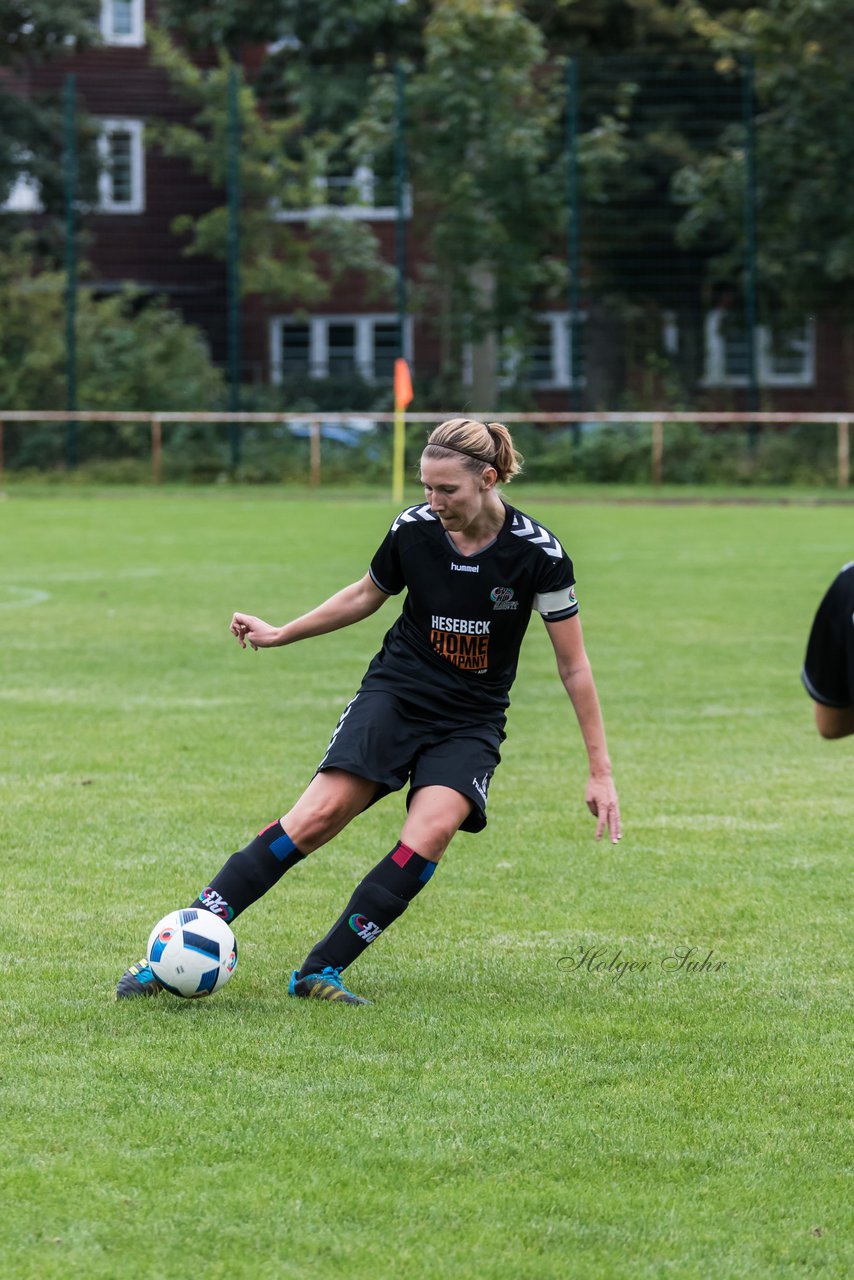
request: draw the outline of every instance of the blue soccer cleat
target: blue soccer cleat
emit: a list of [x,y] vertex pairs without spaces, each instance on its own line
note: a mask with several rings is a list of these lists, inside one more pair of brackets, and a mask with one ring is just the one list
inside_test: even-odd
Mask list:
[[116,999],[132,998],[139,996],[154,996],[164,989],[155,976],[146,958],[135,964],[131,965],[118,982],[116,993]]
[[320,999],[355,1005],[365,1005],[371,1002],[351,992],[342,984],[340,968],[328,966],[318,973],[309,974],[302,978],[298,978],[298,971],[294,971],[289,982],[288,991],[289,995],[301,998]]

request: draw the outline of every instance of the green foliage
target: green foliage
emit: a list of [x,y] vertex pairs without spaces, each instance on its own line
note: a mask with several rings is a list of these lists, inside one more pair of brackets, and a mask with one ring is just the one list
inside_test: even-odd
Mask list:
[[[305,485],[310,477],[309,415],[313,412],[335,413],[343,406],[352,411],[391,410],[391,392],[354,375],[323,378],[288,376],[281,386],[248,386],[241,389],[241,408],[247,412],[283,412],[307,414],[294,428],[286,424],[247,424],[240,427],[240,462],[236,470],[232,464],[229,426],[206,423],[170,424],[164,427],[164,478],[170,481],[181,480],[204,483],[226,479],[258,484],[290,482]],[[322,484],[350,486],[366,483],[383,483],[391,470],[391,432],[384,426],[359,431],[344,417],[340,423],[324,427],[322,441]]]
[[98,15],[100,11],[100,0],[5,0],[0,9],[0,64],[18,68],[27,67],[52,56],[67,55],[69,42],[73,40],[76,48],[83,49],[98,41]]
[[[543,251],[561,220],[563,192],[552,146],[562,101],[558,76],[544,68],[548,55],[541,34],[516,4],[504,0],[438,0],[424,25],[424,65],[414,70],[409,88],[412,178],[427,208],[424,225],[435,270],[428,279],[436,310],[443,319],[445,348],[454,351],[461,337],[476,337],[501,327],[523,329],[536,298],[563,280],[556,258]],[[484,278],[493,284],[484,291],[479,281]]]
[[[161,301],[129,288],[101,297],[86,286],[79,291],[77,319],[78,405],[82,410],[197,410],[216,407],[223,394],[222,377],[212,364],[204,337]],[[62,409],[66,408],[65,277],[61,272],[39,271],[26,242],[20,242],[11,253],[0,255],[0,385],[3,389],[3,407],[18,409]],[[11,466],[54,466],[62,457],[64,429],[9,426],[6,434]],[[146,428],[108,425],[86,427],[84,440],[85,454],[104,457],[141,447]]]
[[[160,0],[158,8],[162,23],[193,45],[234,50],[244,43],[282,44],[283,63],[293,59],[294,51],[302,51],[309,62],[340,62],[349,67],[360,62],[368,66],[378,52],[387,52],[417,31],[424,15],[425,0],[332,0],[313,0],[310,6],[302,0],[217,0],[202,7],[193,0]],[[275,47],[270,56],[276,59]]]
[[[851,78],[854,44],[850,5],[844,0],[776,0],[772,5],[729,10],[719,15],[692,1],[679,6],[724,65],[748,54],[755,59],[758,106],[756,125],[759,214],[759,276],[768,308],[784,325],[817,309],[839,308],[853,318],[854,242],[850,217],[854,163],[854,133],[848,125],[854,109],[854,83]],[[718,151],[686,168],[678,178],[678,194],[688,207],[682,226],[682,239],[693,244],[722,234],[737,240],[740,223],[745,159],[743,134],[724,134]],[[720,273],[734,276],[734,262],[725,258],[717,264]]]
[[[10,68],[11,75],[0,76],[0,206],[6,201],[17,180],[24,176],[38,188],[40,202],[46,216],[39,227],[39,250],[45,260],[55,262],[61,257],[65,198],[65,177],[62,159],[66,133],[65,109],[62,93],[23,94],[15,76],[47,59],[67,56],[71,40],[79,51],[99,40],[97,20],[100,0],[12,0],[0,6],[0,65]],[[81,111],[76,120],[78,168],[77,198],[85,203],[95,197],[97,165],[94,122]],[[0,248],[7,248],[18,233],[26,215],[5,211],[0,212]]]
[[[264,109],[252,87],[241,78],[238,95],[239,141],[239,221],[241,292],[304,304],[315,303],[328,293],[330,281],[346,270],[357,270],[373,278],[376,289],[393,278],[378,254],[375,238],[365,224],[332,216],[314,219],[309,235],[276,218],[276,212],[312,206],[325,155],[322,138],[316,144],[300,136],[301,122],[298,116],[275,117]],[[150,31],[152,59],[168,73],[174,89],[197,109],[191,126],[154,119],[150,125],[150,136],[166,155],[184,157],[196,173],[204,175],[216,190],[227,186],[231,124],[228,107],[228,81],[234,64],[224,51],[213,69],[201,69],[161,31]],[[229,212],[222,203],[199,217],[184,215],[175,220],[174,231],[189,237],[185,253],[227,257]],[[326,271],[319,269],[318,253],[322,252]]]

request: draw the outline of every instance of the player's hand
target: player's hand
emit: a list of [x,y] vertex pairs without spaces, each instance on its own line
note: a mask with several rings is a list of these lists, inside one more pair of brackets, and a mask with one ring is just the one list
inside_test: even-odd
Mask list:
[[597,820],[595,839],[599,840],[607,828],[612,843],[616,844],[621,838],[621,825],[618,796],[611,775],[591,775],[588,781],[586,792],[586,802],[589,809]]
[[247,646],[247,642],[254,651],[260,648],[273,647],[280,643],[280,630],[272,625],[253,615],[246,615],[238,612],[233,615],[229,629],[243,649]]

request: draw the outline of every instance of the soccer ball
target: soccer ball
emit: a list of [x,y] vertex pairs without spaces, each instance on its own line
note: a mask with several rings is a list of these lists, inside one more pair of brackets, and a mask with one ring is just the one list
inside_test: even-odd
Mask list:
[[233,973],[237,963],[237,942],[229,925],[219,917],[203,909],[189,908],[172,912],[161,919],[154,927],[148,940],[147,959],[158,982],[174,995],[186,998],[195,998],[209,995],[224,986]]

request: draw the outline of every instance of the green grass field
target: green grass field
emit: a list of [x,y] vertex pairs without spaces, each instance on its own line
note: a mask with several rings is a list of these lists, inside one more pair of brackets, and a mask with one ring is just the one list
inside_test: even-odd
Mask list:
[[[283,811],[306,782],[396,605],[353,629],[283,651],[243,653],[226,631],[235,607],[282,622],[363,573],[394,509],[384,497],[304,498],[267,491],[10,491],[0,505],[3,935],[2,1034],[4,1277],[145,1279],[190,1273],[231,1280],[650,1278],[854,1275],[850,1090],[852,980],[849,920],[853,742],[821,742],[798,674],[817,599],[852,549],[850,507],[560,504],[520,487],[507,495],[555,529],[575,560],[585,633],[603,704],[626,827],[621,846],[596,845],[583,800],[584,752],[541,625],[534,619],[525,645],[486,834],[457,837],[427,892],[349,974],[353,987],[376,1002],[361,1010],[287,1000],[285,977],[344,904],[354,884],[394,843],[404,809],[399,795],[372,809],[237,922],[242,958],[232,983],[210,1001],[114,1002],[114,983],[162,914],[190,900],[228,854]],[[588,946],[642,966],[628,973],[570,967]],[[725,967],[693,972],[661,965],[680,946]]]

